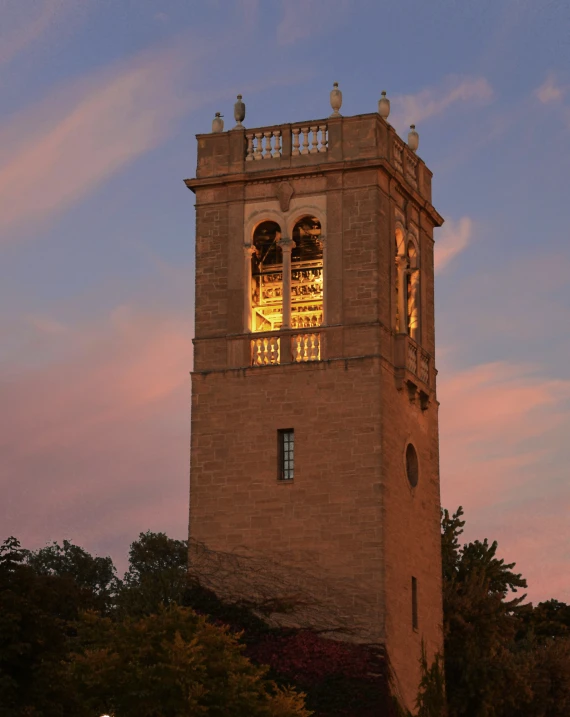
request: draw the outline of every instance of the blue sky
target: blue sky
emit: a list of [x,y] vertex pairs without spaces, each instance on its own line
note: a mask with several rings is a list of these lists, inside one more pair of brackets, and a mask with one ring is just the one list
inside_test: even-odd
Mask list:
[[530,598],[570,600],[568,580],[570,491],[568,481],[570,414],[569,249],[570,103],[570,3],[542,0],[458,1],[287,0],[0,0],[0,406],[4,534],[16,534],[29,547],[65,537],[119,560],[139,531],[153,528],[183,537],[187,521],[189,404],[193,302],[194,200],[181,181],[195,170],[195,134],[209,130],[214,111],[222,111],[230,127],[235,94],[244,94],[247,127],[329,116],[328,94],[335,80],[343,91],[343,115],[373,112],[384,88],[393,103],[390,120],[403,136],[412,121],[420,133],[419,153],[434,173],[432,200],[447,222],[437,233],[437,327],[441,437],[442,503],[451,509],[465,505],[468,538],[498,538],[501,553],[528,577]]

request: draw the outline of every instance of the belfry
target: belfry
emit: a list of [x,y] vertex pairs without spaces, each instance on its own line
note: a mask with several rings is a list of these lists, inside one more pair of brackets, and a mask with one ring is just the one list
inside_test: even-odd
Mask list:
[[434,229],[444,222],[431,203],[431,172],[416,153],[419,138],[413,126],[405,143],[387,121],[390,106],[384,92],[376,112],[348,117],[340,115],[341,94],[336,86],[331,93],[332,115],[325,119],[250,129],[242,125],[246,109],[238,96],[235,127],[226,132],[218,115],[211,133],[198,135],[197,176],[185,182],[196,196],[196,296],[191,431],[190,537],[215,550],[262,554],[286,567],[307,570],[345,605],[366,640],[384,645],[402,701],[412,709],[419,681],[422,640],[430,660],[442,647],[442,617],[438,430],[434,330]]

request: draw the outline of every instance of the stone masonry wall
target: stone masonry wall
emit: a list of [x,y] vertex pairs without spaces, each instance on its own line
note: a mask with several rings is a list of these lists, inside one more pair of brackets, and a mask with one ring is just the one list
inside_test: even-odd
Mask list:
[[[330,154],[321,160],[311,155],[311,171],[293,170],[284,158],[244,169],[238,133],[200,137],[200,179],[188,181],[197,193],[195,371],[192,378],[190,537],[216,550],[263,554],[288,566],[301,568],[332,593],[364,637],[385,642],[405,705],[412,709],[418,685],[421,639],[425,640],[430,658],[442,645],[439,467],[435,381],[422,385],[424,406],[413,391],[395,367],[394,217],[396,209],[419,227],[421,254],[421,345],[433,356],[435,346],[433,304],[433,227],[441,220],[425,202],[431,199],[431,174],[421,161],[418,185],[423,198],[402,182],[385,161],[392,136],[379,117],[363,116],[329,123]],[[288,181],[297,197],[326,196],[326,259],[327,325],[324,331],[322,362],[249,367],[249,335],[243,333],[244,274],[242,225],[246,202],[274,201],[279,181]],[[277,430],[295,429],[295,481],[277,481]],[[419,456],[420,474],[418,487],[411,489],[405,473],[405,447],[412,441]],[[418,584],[418,630],[412,628],[411,576]],[[236,175],[229,184],[224,173]]]
[[[192,431],[192,488],[190,508],[190,535],[213,549],[227,551],[246,549],[282,559],[285,565],[305,568],[309,574],[327,581],[338,592],[366,604],[366,618],[374,640],[383,637],[382,572],[383,559],[380,481],[380,388],[378,359],[360,359],[220,372],[193,376]],[[295,476],[292,482],[278,481],[277,430],[290,428],[295,430]]]

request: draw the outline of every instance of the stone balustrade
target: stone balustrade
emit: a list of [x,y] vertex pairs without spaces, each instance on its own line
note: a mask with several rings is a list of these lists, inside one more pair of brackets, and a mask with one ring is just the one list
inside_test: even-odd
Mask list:
[[[263,366],[284,363],[297,363],[321,360],[321,331],[314,331],[307,332],[283,333],[279,335],[266,335],[250,339],[251,361],[251,366]],[[291,349],[287,352],[282,353],[282,342],[285,346],[288,342]]]
[[418,158],[414,152],[408,149],[407,149],[405,153],[405,177],[408,181],[415,188],[417,188],[417,180]]
[[282,149],[282,133],[281,129],[273,129],[250,132],[246,133],[247,144],[245,161],[253,161],[265,159],[277,159],[281,157]]
[[296,334],[291,337],[292,358],[295,363],[310,361],[316,361],[320,360],[320,333],[305,333],[303,334]]
[[291,128],[292,138],[292,145],[291,156],[295,156],[322,153],[327,152],[328,136],[326,124],[305,125],[307,126],[294,126]]
[[284,151],[283,132],[282,128],[263,128],[247,131],[245,135],[247,142],[245,152],[245,161],[250,162],[259,160],[278,159],[285,156],[295,157],[323,153],[327,152],[328,138],[328,131],[326,123],[299,125],[290,126],[290,139],[287,143],[286,151]]
[[407,354],[406,365],[408,370],[417,375],[417,365],[418,351],[418,347],[409,340],[407,347]]
[[396,368],[405,370],[414,376],[427,386],[432,388],[433,380],[431,366],[431,356],[416,342],[408,334],[397,334],[395,338],[395,353],[394,360]]
[[429,363],[430,365],[429,355],[423,351],[422,351],[420,356],[419,375],[420,380],[429,385]]
[[190,188],[198,188],[202,182],[210,184],[219,177],[229,177],[278,169],[296,169],[320,166],[322,171],[338,169],[339,164],[359,166],[362,161],[376,161],[379,167],[385,163],[391,165],[391,170],[412,191],[419,193],[425,201],[431,202],[431,173],[424,163],[382,118],[378,113],[348,117],[331,117],[299,123],[252,128],[237,127],[230,130],[199,135],[197,179],[186,181]]
[[419,159],[415,153],[407,147],[407,145],[398,137],[394,135],[392,145],[392,162],[396,170],[405,177],[405,178],[416,190],[418,187],[418,173]]
[[397,137],[395,135],[393,138],[393,163],[397,171],[398,171],[402,174],[404,173],[403,164],[404,146],[405,148],[404,142]]
[[251,340],[251,366],[258,366],[280,364],[280,340],[279,336],[266,336]]

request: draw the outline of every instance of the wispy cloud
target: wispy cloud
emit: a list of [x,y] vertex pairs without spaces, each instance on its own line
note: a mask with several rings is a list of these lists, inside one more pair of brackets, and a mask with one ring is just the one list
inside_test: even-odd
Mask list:
[[81,0],[36,0],[32,11],[25,3],[19,2],[10,3],[6,0],[0,0],[0,13],[2,17],[2,23],[0,27],[0,66],[9,64],[18,55],[34,46],[42,36],[55,29],[62,27],[62,22],[68,24],[71,17],[77,18],[85,7],[85,2]]
[[55,335],[66,333],[66,328],[63,323],[48,316],[40,315],[32,315],[28,317],[28,321],[31,328],[42,334]]
[[562,100],[566,92],[566,88],[558,84],[553,73],[551,73],[539,87],[535,90],[535,94],[541,103],[546,104]]
[[282,0],[281,6],[282,10],[282,16],[277,28],[277,42],[281,45],[290,45],[304,39],[309,39],[318,34],[329,32],[338,26],[350,8],[350,3],[346,0]]
[[467,247],[472,238],[473,224],[472,220],[468,217],[463,217],[457,221],[447,220],[441,229],[438,233],[435,245],[435,252],[434,261],[436,274],[440,272],[460,253]]
[[209,99],[208,92],[196,93],[183,85],[201,51],[196,44],[191,51],[177,43],[173,46],[145,53],[121,65],[96,74],[50,95],[45,101],[24,111],[22,115],[0,129],[0,230],[6,242],[18,230],[35,226],[75,203],[106,179],[165,140],[177,120]]
[[485,77],[462,77],[452,76],[446,78],[440,86],[426,88],[415,94],[401,95],[394,96],[391,101],[393,110],[390,121],[396,126],[408,125],[413,122],[417,124],[430,118],[444,114],[453,106],[464,105],[470,106],[488,104],[493,98],[493,89]]

